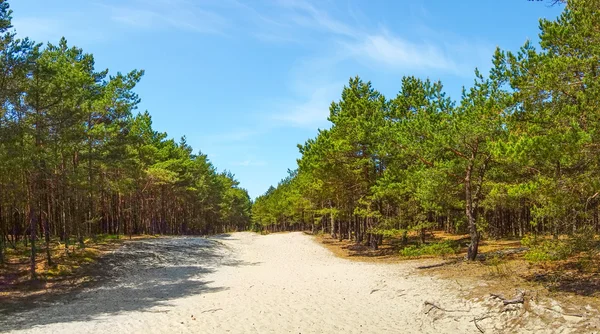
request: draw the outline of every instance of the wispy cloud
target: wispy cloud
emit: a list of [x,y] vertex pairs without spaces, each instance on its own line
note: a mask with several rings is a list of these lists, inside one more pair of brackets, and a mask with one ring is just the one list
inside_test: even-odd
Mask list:
[[[280,2],[284,8],[295,10],[292,22],[296,24],[296,28],[319,30],[328,36],[325,40],[343,48],[344,52],[337,52],[337,54],[344,53],[346,58],[352,58],[356,61],[363,62],[367,61],[377,65],[391,69],[402,70],[408,68],[418,70],[434,70],[458,73],[463,69],[463,62],[467,61],[460,51],[450,46],[445,41],[422,39],[415,41],[393,33],[384,27],[380,27],[375,30],[359,26],[358,15],[354,9],[348,12],[348,16],[353,18],[350,22],[334,18],[326,11],[317,7],[317,5],[305,0],[283,0]],[[480,45],[466,45],[465,41],[452,41],[460,43],[467,52],[480,49]],[[427,11],[421,7],[420,12]]]
[[424,42],[418,43],[412,42],[385,31],[379,34],[367,35],[353,43],[346,45],[356,59],[370,61],[380,65],[394,69],[416,69],[420,70],[424,69],[439,70],[453,72],[457,72],[460,66],[453,58],[449,56],[447,51],[440,47],[430,42]]
[[157,0],[139,1],[139,0],[119,5],[106,5],[111,12],[110,16],[113,21],[139,28],[148,29],[172,28],[194,32],[214,34],[223,34],[229,26],[229,20],[214,10],[202,7],[192,2],[184,0]]
[[343,86],[343,81],[333,83],[315,86],[306,98],[300,97],[296,99],[285,101],[273,107],[279,111],[271,116],[277,122],[297,127],[315,128],[316,127],[325,127],[328,125],[329,107],[339,94]]
[[294,10],[294,14],[289,16],[297,25],[312,29],[319,29],[329,33],[353,37],[356,32],[351,26],[339,20],[332,18],[326,11],[319,9],[310,2],[301,0],[286,0],[278,2],[282,5],[282,7]]
[[66,22],[78,21],[72,15],[64,15],[64,17],[17,17],[12,20],[12,24],[20,38],[28,37],[39,42],[46,42],[57,43],[61,37],[65,36],[69,39],[84,40],[90,42],[97,42],[103,40],[106,36],[100,31],[89,26],[80,25],[76,30]]
[[[379,23],[376,27],[365,27],[364,15],[354,8],[350,8],[338,15],[333,15],[334,11],[325,7],[331,2],[303,0],[278,0],[282,15],[293,28],[295,37],[300,38],[305,37],[318,45],[312,45],[318,53],[299,59],[291,70],[288,85],[295,97],[275,106],[272,119],[284,125],[311,128],[328,125],[327,119],[330,103],[338,99],[344,84],[348,78],[369,69],[403,75],[409,71],[413,74],[471,76],[474,64],[482,63],[482,59],[487,60],[492,48],[477,41],[469,41],[443,33],[435,32],[430,29],[416,29],[417,33],[409,35],[395,33]],[[414,9],[422,18],[429,15],[423,6]],[[265,41],[286,42],[286,38],[271,37]],[[277,33],[285,34],[285,30],[279,29]],[[346,70],[349,66],[354,69],[351,73]],[[416,22],[419,27],[425,23]]]

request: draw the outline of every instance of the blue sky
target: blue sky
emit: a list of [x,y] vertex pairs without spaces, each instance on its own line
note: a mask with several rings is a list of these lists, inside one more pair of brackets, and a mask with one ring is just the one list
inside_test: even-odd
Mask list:
[[487,71],[495,46],[515,51],[527,39],[537,40],[539,17],[557,17],[562,7],[548,7],[546,3],[522,0],[496,1],[480,1],[286,0],[252,1],[232,0],[12,0],[13,23],[20,36],[28,36],[39,42],[57,42],[61,36],[95,56],[98,69],[108,68],[113,72],[143,69],[147,72],[136,90],[142,99],[139,111],[148,110],[153,117],[154,128],[176,138],[186,135],[189,144],[207,154],[219,170],[230,169],[254,198],[287,175],[287,169],[294,169],[299,155],[296,145],[317,134],[317,128],[329,127],[327,119],[329,103],[339,98],[343,86],[351,76],[359,76],[391,99],[398,93],[402,76],[411,75],[443,81],[448,93],[455,99],[460,95],[461,87],[472,83],[474,67]]

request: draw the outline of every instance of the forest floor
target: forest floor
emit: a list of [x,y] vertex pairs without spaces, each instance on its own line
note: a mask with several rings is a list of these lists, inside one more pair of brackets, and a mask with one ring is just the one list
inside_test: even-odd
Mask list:
[[70,289],[78,287],[94,280],[96,266],[93,266],[99,259],[120,247],[124,241],[147,239],[156,237],[148,235],[138,235],[131,237],[111,235],[101,235],[93,239],[84,240],[85,248],[74,242],[69,246],[68,253],[64,244],[54,239],[50,244],[50,251],[53,265],[48,265],[45,244],[42,240],[37,242],[36,267],[37,280],[31,281],[30,264],[30,245],[26,245],[22,242],[16,243],[15,247],[7,247],[5,257],[5,264],[0,266],[0,300],[13,303],[25,303],[30,299],[34,299],[46,294],[63,293]]
[[[70,291],[21,306],[0,304],[0,331],[23,333],[83,332],[88,333],[161,333],[165,332],[194,333],[492,333],[500,332],[563,333],[598,332],[600,316],[594,308],[581,305],[576,309],[566,309],[555,299],[535,296],[529,290],[525,292],[524,303],[506,305],[479,287],[492,286],[478,279],[464,281],[447,278],[440,273],[416,269],[422,265],[440,260],[378,261],[354,261],[338,257],[312,237],[299,232],[265,235],[244,232],[207,238],[195,237],[158,238],[125,242],[116,250],[105,255],[94,265],[97,269],[94,282]],[[508,289],[495,291],[511,299],[515,292]]]

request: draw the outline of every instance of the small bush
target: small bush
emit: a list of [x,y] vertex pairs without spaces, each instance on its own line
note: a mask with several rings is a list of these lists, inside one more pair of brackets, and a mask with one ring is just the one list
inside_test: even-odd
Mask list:
[[[580,229],[567,240],[537,240],[534,236],[530,235],[525,236],[521,241],[522,245],[531,248],[525,255],[525,259],[534,262],[563,260],[576,254],[594,251],[597,245],[597,241],[595,238],[593,229]],[[588,265],[583,262],[582,267],[586,267]]]
[[573,254],[574,250],[572,243],[570,242],[559,240],[548,240],[535,245],[524,255],[525,259],[532,262],[564,260],[572,254]]
[[539,244],[539,241],[536,235],[532,234],[527,234],[522,238],[521,243],[521,245],[525,247],[532,248]]
[[577,231],[571,238],[571,242],[574,252],[582,252],[592,250],[596,246],[595,233],[594,229],[590,227],[582,228]]
[[441,242],[419,245],[411,245],[404,248],[400,251],[400,255],[405,257],[432,256],[442,256],[454,254],[458,252],[459,248],[458,243],[451,241],[445,241]]

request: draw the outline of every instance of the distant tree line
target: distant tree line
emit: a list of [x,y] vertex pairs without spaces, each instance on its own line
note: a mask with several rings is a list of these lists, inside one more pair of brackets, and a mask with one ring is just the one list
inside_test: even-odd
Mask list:
[[11,25],[11,12],[7,1],[0,0],[0,154],[0,265],[4,260],[4,250],[20,242],[31,243],[31,272],[35,275],[37,243],[41,240],[45,245],[48,264],[52,264],[50,245],[52,238],[59,238],[68,253],[70,244],[83,244],[85,238],[101,234],[208,234],[248,228],[251,202],[248,195],[229,172],[218,172],[204,153],[195,154],[183,137],[178,143],[152,128],[152,121],[148,112],[132,114],[141,99],[132,91],[144,73],[137,70],[124,74],[109,75],[109,70],[96,71],[93,56],[76,47],[69,46],[64,38],[56,44],[37,44],[29,39],[18,39]]
[[256,200],[252,210],[254,229],[259,230],[319,229],[341,239],[351,239],[377,248],[384,237],[437,228],[454,233],[470,233],[468,259],[476,259],[480,237],[523,236],[531,232],[537,235],[592,234],[599,232],[600,176],[600,0],[569,0],[557,20],[540,20],[540,45],[526,42],[517,53],[497,49],[493,55],[491,69],[487,75],[476,70],[474,86],[465,90],[457,103],[445,94],[441,83],[410,76],[404,77],[396,97],[388,99],[359,77],[352,78],[342,92],[340,100],[331,104],[329,118],[332,125],[299,147],[298,168]]

